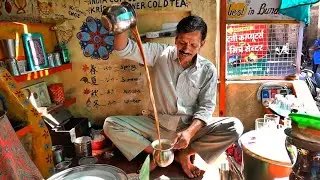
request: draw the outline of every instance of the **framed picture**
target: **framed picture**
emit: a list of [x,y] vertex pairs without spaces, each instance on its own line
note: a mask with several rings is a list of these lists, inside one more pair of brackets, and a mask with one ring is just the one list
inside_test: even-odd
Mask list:
[[41,82],[36,84],[22,88],[22,90],[25,95],[29,100],[36,108],[41,107],[48,107],[52,105],[50,97],[48,91],[47,86],[45,82]]
[[22,35],[25,52],[26,56],[28,64],[28,65],[31,71],[39,70],[44,68],[48,68],[48,62],[46,54],[44,45],[43,38],[42,34],[38,33],[25,33]]

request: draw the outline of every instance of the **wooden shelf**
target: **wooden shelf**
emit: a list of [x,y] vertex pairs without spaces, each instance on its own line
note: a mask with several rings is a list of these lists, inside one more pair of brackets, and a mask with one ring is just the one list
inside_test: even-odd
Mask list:
[[25,135],[30,132],[31,132],[32,127],[30,126],[32,125],[29,125],[17,131],[16,132],[16,133],[18,137],[19,138],[23,137]]
[[64,64],[60,66],[46,69],[41,70],[37,71],[35,71],[20,75],[21,76],[16,76],[14,77],[15,81],[20,82],[26,81],[33,80],[48,76],[56,73],[62,71],[70,69],[71,71],[72,67],[72,64],[70,63],[68,64]]
[[54,111],[55,111],[64,107],[68,107],[76,102],[76,98],[72,98],[70,99],[64,100],[66,101],[62,104],[56,106],[49,109],[48,108],[48,113]]

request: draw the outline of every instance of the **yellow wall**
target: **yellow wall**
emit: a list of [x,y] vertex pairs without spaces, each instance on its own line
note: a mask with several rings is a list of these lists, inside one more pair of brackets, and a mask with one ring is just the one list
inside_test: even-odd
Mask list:
[[[57,29],[62,30],[57,32],[58,39],[62,40],[67,40],[71,55],[73,70],[59,73],[52,76],[26,83],[22,83],[23,86],[44,80],[48,84],[56,82],[64,82],[66,97],[76,97],[77,101],[75,105],[70,108],[75,116],[84,116],[89,118],[93,122],[101,124],[107,116],[114,115],[128,114],[133,115],[140,113],[142,109],[147,107],[149,99],[143,67],[133,62],[121,59],[112,53],[108,60],[99,60],[84,56],[76,34],[80,32],[80,28],[89,16],[99,19],[101,16],[101,8],[115,4],[113,0],[88,0],[90,1],[80,0],[69,1],[61,0],[56,1],[50,0],[27,1],[26,14],[17,14],[17,10],[14,6],[10,15],[8,14],[2,5],[0,20],[14,21],[15,20],[25,21],[26,20],[52,22],[58,22]],[[157,8],[148,8],[148,2],[165,2],[154,0],[134,0],[134,4],[137,8],[138,22],[138,26],[140,33],[159,30],[162,23],[177,22],[182,18],[190,14],[198,15],[204,18],[208,25],[208,34],[206,43],[201,51],[201,55],[211,60],[214,64],[218,65],[219,59],[219,37],[218,33],[219,19],[219,1],[206,0],[196,1],[187,0],[189,1],[176,0],[169,3],[167,7]],[[247,130],[253,128],[253,122],[255,118],[263,116],[263,110],[261,105],[256,99],[256,93],[260,84],[264,81],[258,82],[229,82],[227,86],[227,116],[233,116],[237,117],[243,121]],[[30,27],[30,32],[41,31],[44,35],[45,45],[48,52],[55,44],[55,33],[48,30],[49,26],[41,25],[36,28]],[[90,66],[93,65],[100,68],[96,75],[98,86],[92,86],[80,80],[84,77],[91,79],[92,75],[82,70],[84,65]],[[85,106],[90,95],[84,95],[85,89],[94,90],[99,90],[98,98],[91,98],[91,106]],[[148,41],[174,44],[174,38],[159,38]],[[5,34],[12,32],[14,28],[9,26],[4,28],[0,28],[0,36],[7,37]],[[127,83],[119,82],[123,78],[138,78],[138,81]],[[140,89],[139,93],[124,94],[123,90],[135,90]],[[104,105],[98,108],[91,107],[95,100]],[[121,65],[125,65],[135,69],[134,71],[125,70],[121,70]],[[142,100],[134,104],[125,104],[124,100]],[[219,99],[217,99],[216,111],[214,115],[218,116],[218,105]],[[62,18],[69,19],[61,24]],[[37,5],[39,1],[41,5],[41,9]],[[188,6],[183,5],[184,2],[188,3]]]
[[[2,7],[1,12],[4,16],[0,16],[0,20],[4,20],[11,21],[15,20],[22,21],[30,21],[59,22],[57,29],[63,29],[64,33],[56,32],[59,39],[66,39],[67,33],[71,33],[72,37],[68,42],[68,47],[71,53],[72,66],[73,66],[72,72],[62,72],[52,76],[26,83],[22,83],[23,86],[44,80],[49,84],[55,82],[64,82],[66,97],[76,97],[77,101],[75,105],[70,108],[75,116],[83,116],[87,117],[93,122],[101,124],[107,116],[114,115],[128,114],[133,115],[138,114],[147,107],[149,100],[148,91],[146,85],[146,80],[143,68],[136,63],[127,60],[121,59],[112,53],[108,60],[99,60],[84,56],[78,39],[76,35],[80,32],[80,28],[89,16],[100,19],[102,8],[113,4],[118,1],[107,0],[101,1],[92,0],[88,1],[82,0],[67,1],[61,0],[56,1],[50,0],[33,0],[27,2],[25,13],[19,14],[15,5],[10,13],[6,12],[5,8]],[[169,1],[147,0],[136,0],[131,2],[133,2],[138,16],[138,28],[141,33],[160,30],[163,23],[177,22],[184,17],[193,14],[198,15],[204,18],[208,25],[208,35],[206,44],[201,51],[201,55],[209,59],[216,64],[216,57],[215,52],[217,20],[216,22],[216,2],[209,0],[198,1],[184,0]],[[99,69],[96,75],[97,85],[90,85],[79,80],[86,78],[90,81],[93,75],[88,72],[82,71],[84,66],[90,67],[92,64]],[[50,51],[50,46],[57,45],[48,41],[48,39],[55,39],[54,35],[51,37],[44,34],[50,31],[42,29],[36,28],[37,31],[41,31],[44,35],[46,49]],[[98,97],[90,97],[90,94],[86,95],[83,93],[86,89],[91,90],[99,90]],[[154,42],[174,43],[174,38],[161,38],[152,40]],[[124,78],[137,78],[137,81],[124,83],[120,82]],[[125,94],[123,90],[138,90],[138,93],[133,93]],[[92,107],[95,101],[104,106],[98,108]],[[60,25],[62,17],[69,20]],[[132,68],[123,70],[120,66],[126,66]],[[135,103],[124,103],[129,100],[135,100]],[[88,107],[87,104],[89,97],[91,102]],[[2,31],[13,31],[9,28]],[[49,34],[55,34],[51,30]]]

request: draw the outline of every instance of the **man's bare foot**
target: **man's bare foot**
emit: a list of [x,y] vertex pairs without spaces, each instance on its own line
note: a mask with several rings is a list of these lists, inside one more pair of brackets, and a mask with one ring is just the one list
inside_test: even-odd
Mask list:
[[199,169],[199,168],[192,164],[190,158],[191,154],[190,156],[185,150],[179,150],[175,155],[175,160],[181,164],[182,168],[189,178],[196,178],[203,175],[204,173],[204,171]]

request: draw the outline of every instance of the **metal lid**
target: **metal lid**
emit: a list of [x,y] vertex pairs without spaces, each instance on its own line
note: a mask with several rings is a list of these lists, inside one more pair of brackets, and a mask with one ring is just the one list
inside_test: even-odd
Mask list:
[[122,170],[116,167],[110,165],[100,164],[92,164],[88,165],[85,165],[79,166],[72,168],[67,169],[56,174],[47,179],[50,180],[71,180],[78,179],[78,180],[82,179],[99,180],[111,180],[109,179],[118,180],[128,180],[126,173]]
[[56,169],[58,172],[66,169],[71,165],[71,161],[63,161],[61,162],[56,165]]
[[89,157],[84,157],[79,160],[78,164],[80,165],[93,164],[97,163],[98,159],[97,158],[92,156],[87,156]]
[[74,142],[74,143],[79,144],[86,144],[90,142],[91,144],[91,137],[87,136],[83,136],[76,138]]

